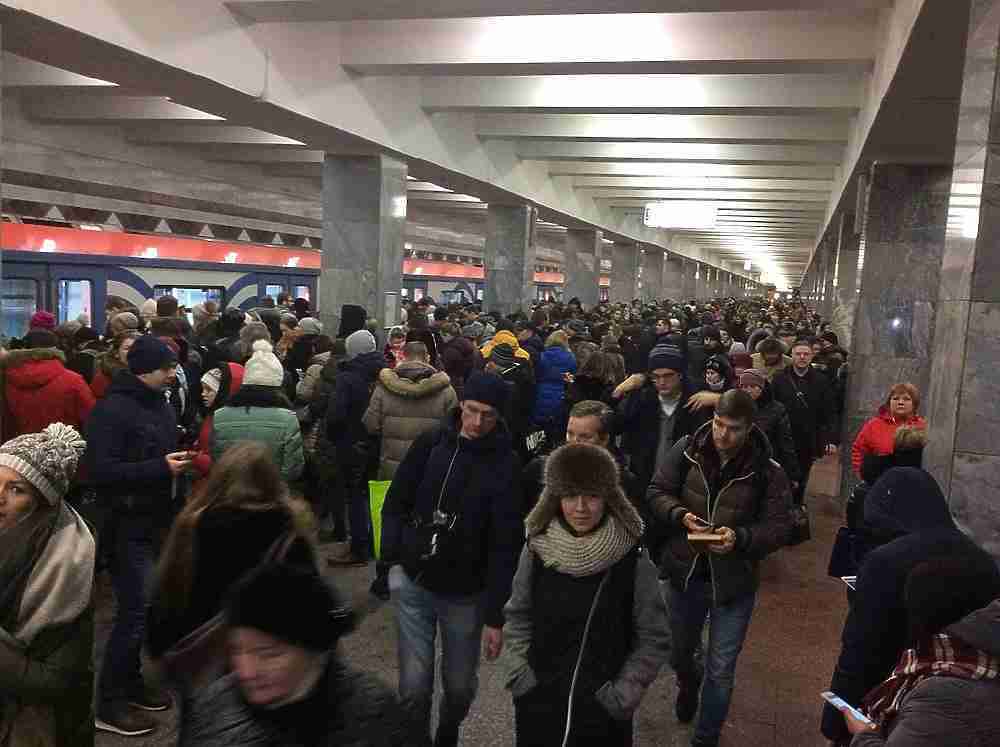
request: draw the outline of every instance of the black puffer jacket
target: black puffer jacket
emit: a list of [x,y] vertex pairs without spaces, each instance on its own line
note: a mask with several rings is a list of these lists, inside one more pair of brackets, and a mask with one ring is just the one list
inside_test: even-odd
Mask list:
[[791,482],[800,482],[801,473],[790,424],[785,406],[774,399],[770,383],[765,381],[761,396],[756,402],[757,410],[754,423],[766,435],[771,445],[774,458],[782,467]]
[[420,744],[408,731],[393,694],[386,686],[371,676],[346,669],[337,659],[333,657],[324,676],[308,699],[272,710],[253,709],[243,698],[234,674],[224,677],[198,693],[196,697],[186,702],[178,742],[179,747],[400,747]]
[[368,405],[379,371],[385,367],[385,359],[382,353],[378,350],[359,355],[340,364],[339,371],[336,378],[334,399],[326,412],[326,422],[328,435],[338,449],[346,449],[369,438],[363,423],[363,417]]
[[[857,587],[843,631],[841,652],[829,688],[853,705],[859,703],[864,695],[887,677],[907,644],[908,625],[903,596],[906,578],[916,565],[941,555],[953,558],[989,556],[956,527],[940,488],[929,473],[917,468],[901,467],[887,471],[869,491],[864,506],[864,523],[884,536],[897,537],[869,553],[858,571]],[[849,739],[843,717],[839,711],[828,705],[823,710],[822,733],[831,740]]]

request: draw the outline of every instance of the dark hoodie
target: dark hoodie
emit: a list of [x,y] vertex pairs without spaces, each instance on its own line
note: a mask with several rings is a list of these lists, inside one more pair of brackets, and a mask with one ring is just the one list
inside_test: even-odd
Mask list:
[[380,351],[376,350],[371,352],[362,354],[341,363],[336,379],[334,400],[326,415],[326,421],[329,437],[338,449],[348,449],[356,444],[368,440],[368,434],[363,424],[363,417],[366,410],[379,372],[386,366],[384,354]]
[[[501,418],[490,434],[473,440],[460,436],[462,410],[456,409],[445,424],[418,436],[397,470],[383,507],[382,561],[389,564],[402,563],[409,577],[427,590],[447,596],[468,596],[485,590],[485,624],[499,628],[503,623],[502,607],[508,598],[524,534],[520,495],[520,465],[513,449],[511,433]],[[420,557],[427,551],[422,527],[414,527],[414,519],[425,525],[430,523],[437,508],[456,518],[453,530],[442,539],[437,555],[426,561]]]
[[[865,524],[884,538],[885,543],[868,554],[858,572],[857,589],[842,633],[842,648],[833,676],[830,689],[851,704],[858,704],[866,693],[881,682],[893,668],[908,642],[908,625],[903,596],[905,581],[915,566],[934,557],[943,556],[953,558],[989,556],[956,527],[941,489],[929,472],[911,467],[897,467],[886,472],[869,491],[864,508]],[[831,740],[850,739],[840,712],[827,704],[823,710],[822,733]]]

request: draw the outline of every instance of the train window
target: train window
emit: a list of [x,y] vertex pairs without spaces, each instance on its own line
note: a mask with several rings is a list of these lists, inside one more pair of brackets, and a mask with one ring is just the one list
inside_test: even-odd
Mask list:
[[281,285],[275,284],[267,284],[265,287],[265,294],[263,295],[273,298],[277,302],[278,295],[285,292],[285,287]]
[[59,324],[76,319],[82,314],[86,314],[88,318],[93,319],[91,311],[92,305],[92,286],[90,280],[75,280],[61,279],[56,281],[57,299],[57,316]]
[[307,301],[311,301],[310,294],[310,289],[308,285],[295,285],[294,288],[294,298],[302,298]]
[[478,288],[476,292],[477,301],[481,301],[480,302],[484,300],[484,289],[482,288]]
[[187,310],[188,321],[193,325],[191,310],[196,304],[203,304],[208,301],[215,302],[221,310],[224,299],[224,288],[220,287],[154,286],[154,298],[170,295],[177,299],[179,305]]
[[405,299],[409,297],[409,292],[407,288],[402,288],[400,294],[401,298]]
[[38,310],[38,284],[36,280],[23,278],[3,278],[0,295],[0,317],[2,321],[0,328],[0,334],[4,337],[19,337],[26,333],[31,316]]

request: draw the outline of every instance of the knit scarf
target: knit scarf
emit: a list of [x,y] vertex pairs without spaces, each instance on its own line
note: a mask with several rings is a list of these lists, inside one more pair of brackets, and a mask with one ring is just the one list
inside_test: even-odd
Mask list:
[[614,515],[609,513],[599,527],[587,535],[577,536],[570,532],[557,517],[552,520],[544,531],[529,540],[529,546],[541,559],[544,566],[573,577],[585,577],[600,573],[614,565],[636,546],[639,538],[632,535]]
[[862,701],[863,708],[873,720],[881,726],[885,724],[897,714],[904,699],[919,684],[932,676],[946,676],[969,680],[992,680],[1000,678],[1000,658],[982,651],[955,637],[941,633],[915,647],[903,652],[898,663],[888,679],[868,693]]

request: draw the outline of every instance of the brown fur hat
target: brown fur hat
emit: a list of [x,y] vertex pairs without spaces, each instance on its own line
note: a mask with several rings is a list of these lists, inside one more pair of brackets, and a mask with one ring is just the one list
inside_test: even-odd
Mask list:
[[598,495],[605,499],[607,511],[615,516],[625,528],[637,537],[642,535],[643,524],[638,512],[626,497],[622,488],[619,468],[610,452],[605,448],[589,444],[564,444],[546,458],[545,473],[545,486],[539,501],[525,520],[528,535],[533,536],[544,532],[551,520],[561,513],[560,500],[565,497],[581,495]]

